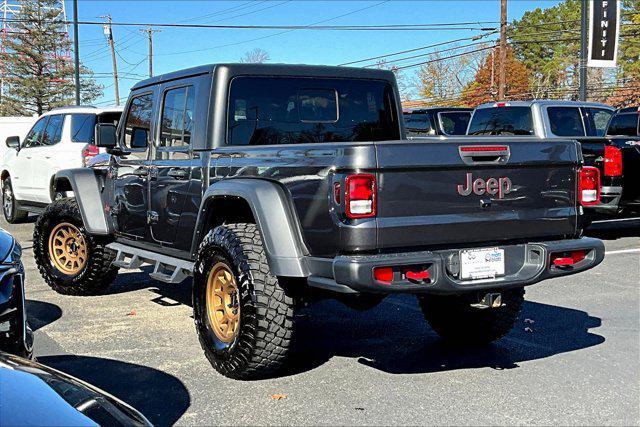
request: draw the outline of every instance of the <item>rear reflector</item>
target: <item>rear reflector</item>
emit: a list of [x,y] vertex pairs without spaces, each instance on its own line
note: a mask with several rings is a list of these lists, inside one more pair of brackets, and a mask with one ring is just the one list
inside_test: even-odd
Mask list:
[[374,217],[376,214],[376,183],[375,176],[371,174],[355,174],[347,176],[346,181],[346,196],[345,200],[346,206],[346,213],[349,218],[361,218]]
[[586,258],[586,251],[582,250],[576,250],[578,251],[565,252],[553,254],[551,256],[551,262],[554,266],[559,267],[569,267],[574,265],[578,263]]
[[598,169],[594,167],[584,167],[580,169],[578,176],[578,198],[580,203],[584,206],[590,206],[598,204],[600,201],[600,173]]
[[616,147],[612,146],[606,146],[604,154],[604,175],[610,177],[617,177],[622,175],[622,153],[620,149]]
[[393,269],[390,267],[376,267],[378,268],[374,268],[374,277],[376,281],[387,283],[391,283],[393,280]]
[[430,273],[426,270],[422,270],[424,271],[406,271],[405,273],[405,277],[409,280],[419,281],[426,280],[430,278]]

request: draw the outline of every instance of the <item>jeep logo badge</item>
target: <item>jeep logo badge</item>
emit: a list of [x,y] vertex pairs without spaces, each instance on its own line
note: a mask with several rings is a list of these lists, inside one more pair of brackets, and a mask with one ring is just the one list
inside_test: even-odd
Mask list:
[[489,178],[486,180],[479,178],[473,179],[472,173],[466,173],[466,183],[457,185],[457,193],[462,196],[467,196],[473,193],[480,196],[485,194],[496,195],[498,199],[502,199],[506,195],[512,191],[512,181],[507,177],[493,178]]

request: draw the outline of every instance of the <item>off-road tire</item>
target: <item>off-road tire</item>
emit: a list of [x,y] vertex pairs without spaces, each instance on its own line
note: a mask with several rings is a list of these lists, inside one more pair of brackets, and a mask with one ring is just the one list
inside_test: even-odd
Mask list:
[[[294,331],[294,298],[270,271],[267,261],[260,233],[256,225],[247,223],[220,225],[209,232],[200,245],[194,270],[193,297],[194,320],[200,342],[206,356],[214,368],[223,375],[230,378],[246,380],[270,377],[282,370],[291,351]],[[234,274],[239,295],[240,321],[238,332],[231,343],[222,343],[213,331],[208,319],[206,299],[208,275],[212,268],[220,262],[226,263]]]
[[[104,291],[115,279],[119,268],[111,266],[115,255],[104,247],[111,241],[101,236],[94,236],[86,232],[76,200],[72,198],[64,198],[51,203],[40,216],[35,225],[33,240],[34,255],[38,269],[47,284],[56,292],[67,295],[96,295]],[[63,222],[71,223],[77,227],[83,235],[88,248],[88,259],[83,269],[74,276],[65,274],[54,267],[50,259],[48,242],[50,234],[54,227]]]
[[[2,201],[3,213],[5,218],[7,222],[12,224],[19,223],[25,220],[28,216],[28,212],[17,208],[17,202],[15,198],[15,194],[13,191],[10,178],[8,177],[3,180],[2,189]],[[6,197],[12,197],[11,206],[8,213],[5,207]]]
[[473,295],[457,296],[450,296],[428,295],[419,297],[420,306],[425,318],[438,335],[446,341],[461,345],[482,345],[490,343],[506,335],[513,327],[520,313],[524,299],[524,288],[509,289],[501,292],[502,306],[495,308],[475,308],[470,305],[473,301]]

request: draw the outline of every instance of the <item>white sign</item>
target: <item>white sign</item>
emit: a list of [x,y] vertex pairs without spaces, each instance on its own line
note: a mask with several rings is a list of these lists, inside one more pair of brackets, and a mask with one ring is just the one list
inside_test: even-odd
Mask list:
[[505,274],[505,262],[504,249],[498,248],[466,250],[460,251],[460,277],[462,280],[469,279],[477,279],[494,278]]
[[588,45],[589,49],[587,65],[590,67],[615,67],[617,62],[618,46],[620,27],[620,0],[591,0],[589,32],[589,41]]

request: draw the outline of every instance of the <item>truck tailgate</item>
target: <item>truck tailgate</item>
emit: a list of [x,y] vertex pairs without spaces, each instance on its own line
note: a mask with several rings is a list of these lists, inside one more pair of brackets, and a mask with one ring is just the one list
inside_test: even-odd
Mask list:
[[392,141],[376,143],[378,170],[378,248],[434,246],[444,244],[466,244],[499,242],[503,240],[561,237],[575,235],[577,226],[576,175],[578,164],[578,144],[574,141],[549,141],[527,138],[458,138],[445,141],[437,140]]

